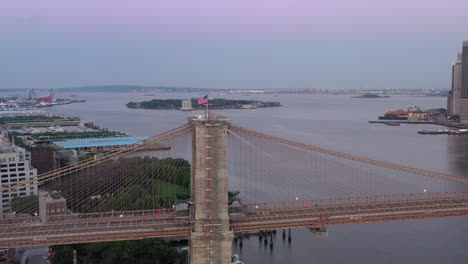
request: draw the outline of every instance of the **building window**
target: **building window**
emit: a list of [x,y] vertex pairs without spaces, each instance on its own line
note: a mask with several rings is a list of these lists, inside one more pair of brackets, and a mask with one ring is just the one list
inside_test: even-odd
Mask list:
[[25,173],[19,173],[19,176],[25,176]]

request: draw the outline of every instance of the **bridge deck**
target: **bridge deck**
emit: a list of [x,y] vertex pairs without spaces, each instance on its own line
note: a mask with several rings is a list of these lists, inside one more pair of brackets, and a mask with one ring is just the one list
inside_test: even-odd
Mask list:
[[54,245],[61,244],[86,243],[110,241],[130,240],[159,237],[169,237],[186,236],[190,235],[191,226],[187,216],[188,212],[185,210],[150,210],[148,211],[135,211],[85,214],[76,214],[61,216],[51,217],[44,223],[37,217],[2,219],[0,222],[0,248],[24,246]]
[[[302,227],[317,227],[366,223],[445,217],[468,216],[468,194],[462,193],[425,194],[409,199],[403,195],[398,200],[396,195],[393,199],[380,199],[365,197],[344,198],[336,200],[302,201],[297,201],[286,203],[254,204],[231,208],[230,223],[231,229],[235,232]],[[140,239],[156,237],[168,237],[189,236],[191,231],[191,225],[187,210],[149,210],[147,211],[112,212],[107,213],[75,214],[50,218],[44,223],[37,217],[15,218],[0,219],[0,248],[99,242]]]
[[[236,232],[287,228],[298,227],[317,227],[368,223],[431,218],[462,216],[468,216],[468,196],[459,196],[436,198],[423,198],[408,200],[380,201],[375,201],[359,203],[341,203],[321,205],[317,204],[297,206],[283,207],[271,204],[269,209],[262,209],[254,207],[250,205],[241,213],[231,217],[231,228]],[[295,202],[296,205],[304,202]]]

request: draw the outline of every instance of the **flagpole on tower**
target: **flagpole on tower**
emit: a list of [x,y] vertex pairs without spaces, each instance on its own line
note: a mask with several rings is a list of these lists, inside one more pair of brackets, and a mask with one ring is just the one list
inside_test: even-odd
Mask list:
[[208,120],[210,118],[209,107],[208,95],[207,95],[202,98],[198,99],[198,104],[201,105],[205,105],[205,120]]

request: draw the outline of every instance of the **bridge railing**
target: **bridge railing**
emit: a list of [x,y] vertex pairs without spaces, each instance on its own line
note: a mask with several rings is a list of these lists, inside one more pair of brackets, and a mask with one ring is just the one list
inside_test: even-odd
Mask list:
[[455,197],[468,197],[468,191],[456,191],[454,192],[435,192],[431,193],[427,192],[418,193],[398,194],[377,195],[371,196],[349,197],[343,197],[326,199],[308,200],[299,200],[280,202],[245,204],[244,205],[230,208],[230,214],[251,212],[261,210],[281,210],[281,208],[309,208],[325,206],[337,206],[355,204],[378,203],[393,203],[432,199],[437,200],[451,199]]
[[[117,211],[94,213],[89,213],[79,214],[77,213],[51,216],[47,217],[47,222],[72,221],[85,221],[94,220],[115,218],[119,219],[120,218],[135,217],[135,219],[143,217],[150,217],[158,219],[173,219],[179,217],[187,217],[189,213],[187,209],[152,209],[154,210],[124,211]],[[8,225],[29,224],[37,224],[41,223],[41,222],[38,216],[33,217],[29,217],[7,218],[0,219],[0,226]]]

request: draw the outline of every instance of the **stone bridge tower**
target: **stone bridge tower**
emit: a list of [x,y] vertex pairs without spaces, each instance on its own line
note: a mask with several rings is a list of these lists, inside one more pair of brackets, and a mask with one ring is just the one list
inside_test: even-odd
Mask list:
[[201,116],[189,120],[193,130],[192,148],[192,158],[191,191],[194,204],[191,211],[192,231],[189,243],[190,247],[190,264],[226,264],[231,263],[233,232],[230,229],[229,223],[228,206],[228,183],[227,160],[227,134],[229,123],[226,119],[220,118],[211,118],[208,116]]

